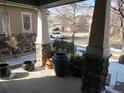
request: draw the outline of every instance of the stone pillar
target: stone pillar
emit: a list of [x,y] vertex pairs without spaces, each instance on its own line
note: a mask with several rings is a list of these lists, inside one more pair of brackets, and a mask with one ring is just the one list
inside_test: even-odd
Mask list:
[[50,41],[48,29],[47,13],[47,10],[44,8],[40,7],[39,9],[38,7],[38,18],[37,31],[36,46],[36,61],[37,63],[35,64],[42,66],[44,66],[47,58],[48,58],[50,53],[49,54],[50,46]]
[[82,87],[83,93],[101,93],[102,89],[103,91],[105,87],[106,77],[108,73],[109,58],[111,55],[110,56],[109,45],[109,29],[110,11],[110,0],[96,0],[95,5],[94,13],[93,18],[93,20],[92,24],[90,37],[88,46],[86,50],[86,53],[84,54],[83,69],[82,83]]

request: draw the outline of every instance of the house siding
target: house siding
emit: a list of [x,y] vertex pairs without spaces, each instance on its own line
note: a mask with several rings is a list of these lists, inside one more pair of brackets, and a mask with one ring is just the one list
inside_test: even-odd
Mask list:
[[[10,17],[10,22],[11,32],[12,34],[25,33],[36,33],[37,31],[37,14],[38,14],[36,10],[32,9],[21,8],[19,7],[10,6],[6,6],[8,14]],[[28,32],[24,32],[22,29],[22,17],[21,13],[24,12],[31,13],[32,15],[32,31]],[[1,16],[0,17],[0,34],[4,34],[2,27],[2,23]],[[0,5],[0,13],[1,13],[3,9],[3,5]]]

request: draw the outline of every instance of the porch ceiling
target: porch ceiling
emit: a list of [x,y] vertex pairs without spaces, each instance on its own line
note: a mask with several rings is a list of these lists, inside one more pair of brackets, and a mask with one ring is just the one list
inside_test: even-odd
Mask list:
[[77,2],[82,1],[86,1],[84,0],[8,0],[6,1],[11,1],[12,2],[24,4],[36,6],[43,6],[43,5],[47,7],[52,7],[61,5],[66,4]]

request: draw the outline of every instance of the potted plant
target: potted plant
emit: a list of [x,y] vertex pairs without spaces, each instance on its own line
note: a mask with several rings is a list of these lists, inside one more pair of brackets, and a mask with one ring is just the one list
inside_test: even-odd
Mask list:
[[58,52],[60,53],[55,53],[52,57],[53,66],[56,74],[57,76],[62,77],[67,75],[68,65],[69,59],[67,54],[63,52]]
[[66,49],[61,47],[60,48],[58,47],[54,47],[52,50],[51,54],[52,56],[51,55],[52,59],[53,67],[57,76],[61,77],[66,76],[68,67],[68,63],[69,59],[67,53],[66,54]]

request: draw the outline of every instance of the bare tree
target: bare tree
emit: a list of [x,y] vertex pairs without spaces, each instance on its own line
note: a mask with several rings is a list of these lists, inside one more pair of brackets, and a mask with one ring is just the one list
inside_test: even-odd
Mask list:
[[75,2],[74,4],[69,5],[72,7],[72,20],[71,18],[73,28],[72,29],[73,34],[72,35],[72,41],[74,47],[75,36],[76,28],[76,26],[75,28],[76,24],[76,17],[77,19],[76,12],[77,7]]
[[[120,21],[120,30],[122,34],[122,40],[121,38],[122,44],[122,55],[124,55],[124,30],[123,32],[124,28],[124,0],[116,0],[112,1],[115,3],[112,7],[112,8],[116,14],[118,14]],[[122,61],[122,56],[121,55],[120,60],[121,64],[123,60],[124,61],[123,59]]]
[[76,23],[77,15],[76,16],[77,12],[77,5],[78,4],[74,3],[72,4],[71,4],[67,6],[63,6],[61,10],[60,9],[56,9],[57,13],[58,13],[57,17],[61,19],[62,27],[63,30],[66,30],[64,29],[66,26],[70,26],[71,27],[72,35],[72,43],[74,47],[74,41],[76,29],[76,25],[77,21]]
[[[83,17],[80,17],[86,15],[87,15],[91,14],[92,16],[93,6],[94,5],[86,4],[86,6],[84,2],[79,2],[81,3],[75,3],[67,5],[62,6],[60,7],[54,8],[54,12],[53,12],[55,16],[54,20],[57,19],[58,19],[58,20],[60,23],[62,27],[62,31],[66,31],[66,28],[70,28],[70,29],[72,33],[72,42],[74,46],[75,40],[75,33],[78,32],[84,28],[83,26],[86,26],[83,24],[86,24],[87,26],[88,23],[86,19],[86,16],[84,20],[83,21]],[[80,23],[81,21],[82,23],[81,25]],[[80,16],[78,15],[82,15]],[[79,21],[80,19],[80,22]]]
[[110,27],[110,36],[115,36],[119,37],[120,35],[120,22],[119,15],[115,13],[115,12],[112,8],[111,11],[112,9],[111,14]]
[[[56,17],[57,19],[58,17],[58,19],[61,23],[62,27],[62,31],[65,31],[65,28],[68,27],[69,27],[72,33],[72,42],[74,46],[75,37],[75,33],[77,32],[80,30],[77,31],[77,24],[79,24],[78,21],[79,16],[78,15],[79,11],[81,13],[80,11],[82,8],[81,4],[82,6],[83,4],[83,2],[80,2],[80,5],[79,3],[75,3],[71,4],[56,8],[56,15],[55,13]],[[85,23],[86,23],[86,22],[84,19]]]

